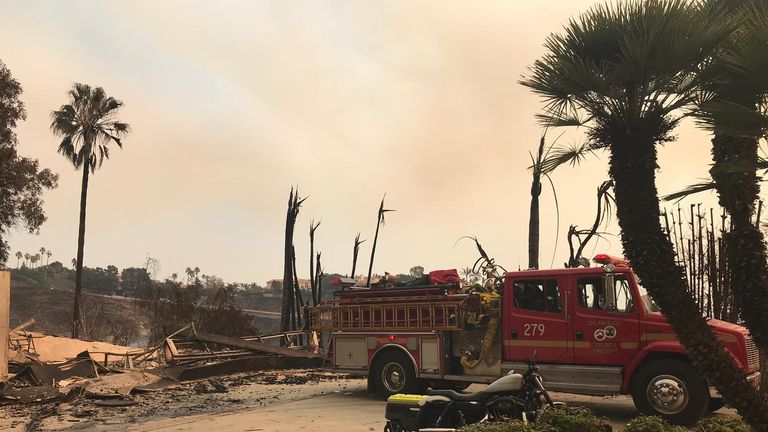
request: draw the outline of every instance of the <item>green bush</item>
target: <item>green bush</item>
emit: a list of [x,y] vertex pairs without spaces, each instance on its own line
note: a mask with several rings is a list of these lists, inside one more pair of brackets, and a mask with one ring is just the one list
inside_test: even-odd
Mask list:
[[567,408],[565,409],[552,409],[546,410],[539,421],[537,429],[542,431],[551,430],[559,432],[591,432],[600,431],[604,421],[600,418],[594,415],[590,410],[582,408]]
[[713,416],[702,419],[693,430],[699,432],[749,432],[752,430],[739,418],[735,417]]
[[660,418],[649,416],[641,416],[631,420],[624,430],[626,432],[685,432],[687,429],[677,426],[672,426],[670,425]]
[[[537,424],[525,424],[519,421],[474,424],[463,428],[461,432],[597,432],[602,430],[601,426],[605,424],[604,420],[596,416],[589,410],[582,408],[568,408],[546,410]],[[713,416],[702,419],[696,426],[690,429],[679,426],[670,425],[660,418],[651,416],[641,416],[630,421],[623,432],[750,432],[750,428],[740,419],[736,417]]]
[[534,426],[530,424],[526,424],[520,421],[504,421],[506,422],[481,423],[470,425],[462,428],[462,432],[540,432],[541,429],[534,428]]

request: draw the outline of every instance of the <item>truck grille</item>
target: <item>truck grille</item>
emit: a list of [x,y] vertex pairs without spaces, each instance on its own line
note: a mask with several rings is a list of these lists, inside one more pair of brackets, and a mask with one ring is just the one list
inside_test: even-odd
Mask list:
[[760,360],[759,353],[755,345],[751,336],[746,336],[746,348],[748,361],[748,365],[751,370],[760,369]]

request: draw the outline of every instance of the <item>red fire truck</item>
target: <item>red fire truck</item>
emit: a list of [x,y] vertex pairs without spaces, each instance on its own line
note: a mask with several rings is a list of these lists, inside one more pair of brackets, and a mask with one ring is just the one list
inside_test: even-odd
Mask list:
[[[675,423],[691,423],[705,413],[722,407],[722,400],[695,370],[671,327],[649,298],[626,262],[599,254],[595,259],[602,267],[507,272],[495,290],[465,292],[452,285],[390,288],[350,288],[337,292],[334,298],[310,310],[311,328],[323,334],[332,367],[337,370],[368,375],[369,388],[385,395],[422,392],[426,387],[462,389],[472,383],[489,383],[512,370],[525,370],[524,361],[535,354],[548,390],[589,395],[630,394],[639,412],[661,416]],[[745,327],[711,319],[709,324],[754,385],[759,385],[759,355]]]

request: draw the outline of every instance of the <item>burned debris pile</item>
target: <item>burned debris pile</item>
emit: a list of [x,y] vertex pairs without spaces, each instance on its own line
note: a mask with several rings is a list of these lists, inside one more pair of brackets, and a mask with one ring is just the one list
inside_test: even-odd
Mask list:
[[[0,383],[0,405],[19,404],[35,404],[44,406],[33,415],[26,429],[34,428],[47,416],[55,415],[58,406],[77,402],[78,406],[123,407],[139,404],[142,397],[169,389],[177,388],[189,381],[201,381],[188,385],[196,393],[226,393],[228,386],[213,378],[245,372],[286,369],[315,368],[321,366],[322,356],[296,343],[302,331],[267,336],[259,335],[241,338],[197,332],[192,323],[143,349],[138,349],[105,343],[77,340],[26,331],[35,320],[31,320],[11,331],[9,339],[9,380]],[[257,382],[267,384],[290,384],[324,379],[322,374],[310,375],[300,377],[264,375]]]

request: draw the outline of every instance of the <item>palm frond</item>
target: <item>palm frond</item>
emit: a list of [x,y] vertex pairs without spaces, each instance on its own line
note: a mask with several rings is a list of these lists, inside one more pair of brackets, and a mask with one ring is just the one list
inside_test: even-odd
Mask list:
[[559,202],[555,186],[553,181],[549,174],[544,174],[544,176],[548,181],[552,190],[555,207],[556,221],[555,237],[552,258],[551,262],[550,267],[554,267],[554,262],[557,252],[557,248],[559,240],[560,224],[560,213]]
[[[650,0],[615,3],[596,6],[567,24],[562,33],[549,36],[545,44],[548,53],[537,60],[520,83],[544,98],[544,114],[540,117],[554,125],[573,125],[574,121],[563,121],[562,110],[578,110],[578,115],[568,114],[568,119],[578,118],[588,122],[613,118],[623,121],[630,121],[648,116],[666,116],[691,103],[692,97],[701,86],[696,74],[700,66],[735,30],[733,22],[725,18],[725,12],[714,12],[691,6],[688,0]],[[674,123],[674,117],[667,122]]]
[[678,202],[683,199],[694,194],[711,190],[715,189],[715,183],[710,180],[709,181],[705,181],[695,184],[687,186],[685,189],[679,191],[662,197],[663,200],[668,201],[673,201]]
[[697,124],[706,129],[712,131],[716,130],[718,134],[749,137],[757,137],[764,136],[768,130],[768,117],[763,113],[753,107],[747,107],[737,103],[724,100],[718,98],[705,101],[700,101],[698,106],[691,109],[689,115],[695,118]]
[[121,101],[107,95],[103,88],[99,87],[93,88],[86,84],[75,83],[68,93],[70,100],[58,110],[51,113],[51,130],[57,135],[62,136],[62,142],[58,150],[78,168],[87,161],[93,171],[102,165],[105,159],[109,159],[109,144],[113,142],[122,149],[122,137],[130,131],[129,125],[115,119],[118,110],[123,105]]
[[546,158],[541,161],[541,169],[542,173],[549,174],[559,167],[567,164],[573,166],[579,165],[590,155],[594,155],[596,150],[590,142],[583,142],[578,144],[574,144],[570,146],[562,146],[554,148],[550,154]]
[[589,118],[583,119],[579,117],[577,113],[566,114],[554,113],[548,113],[544,114],[535,114],[539,124],[545,127],[578,127],[583,125],[589,121]]
[[62,154],[66,158],[75,165],[77,159],[72,142],[71,138],[66,135],[59,145],[58,149],[58,153]]

